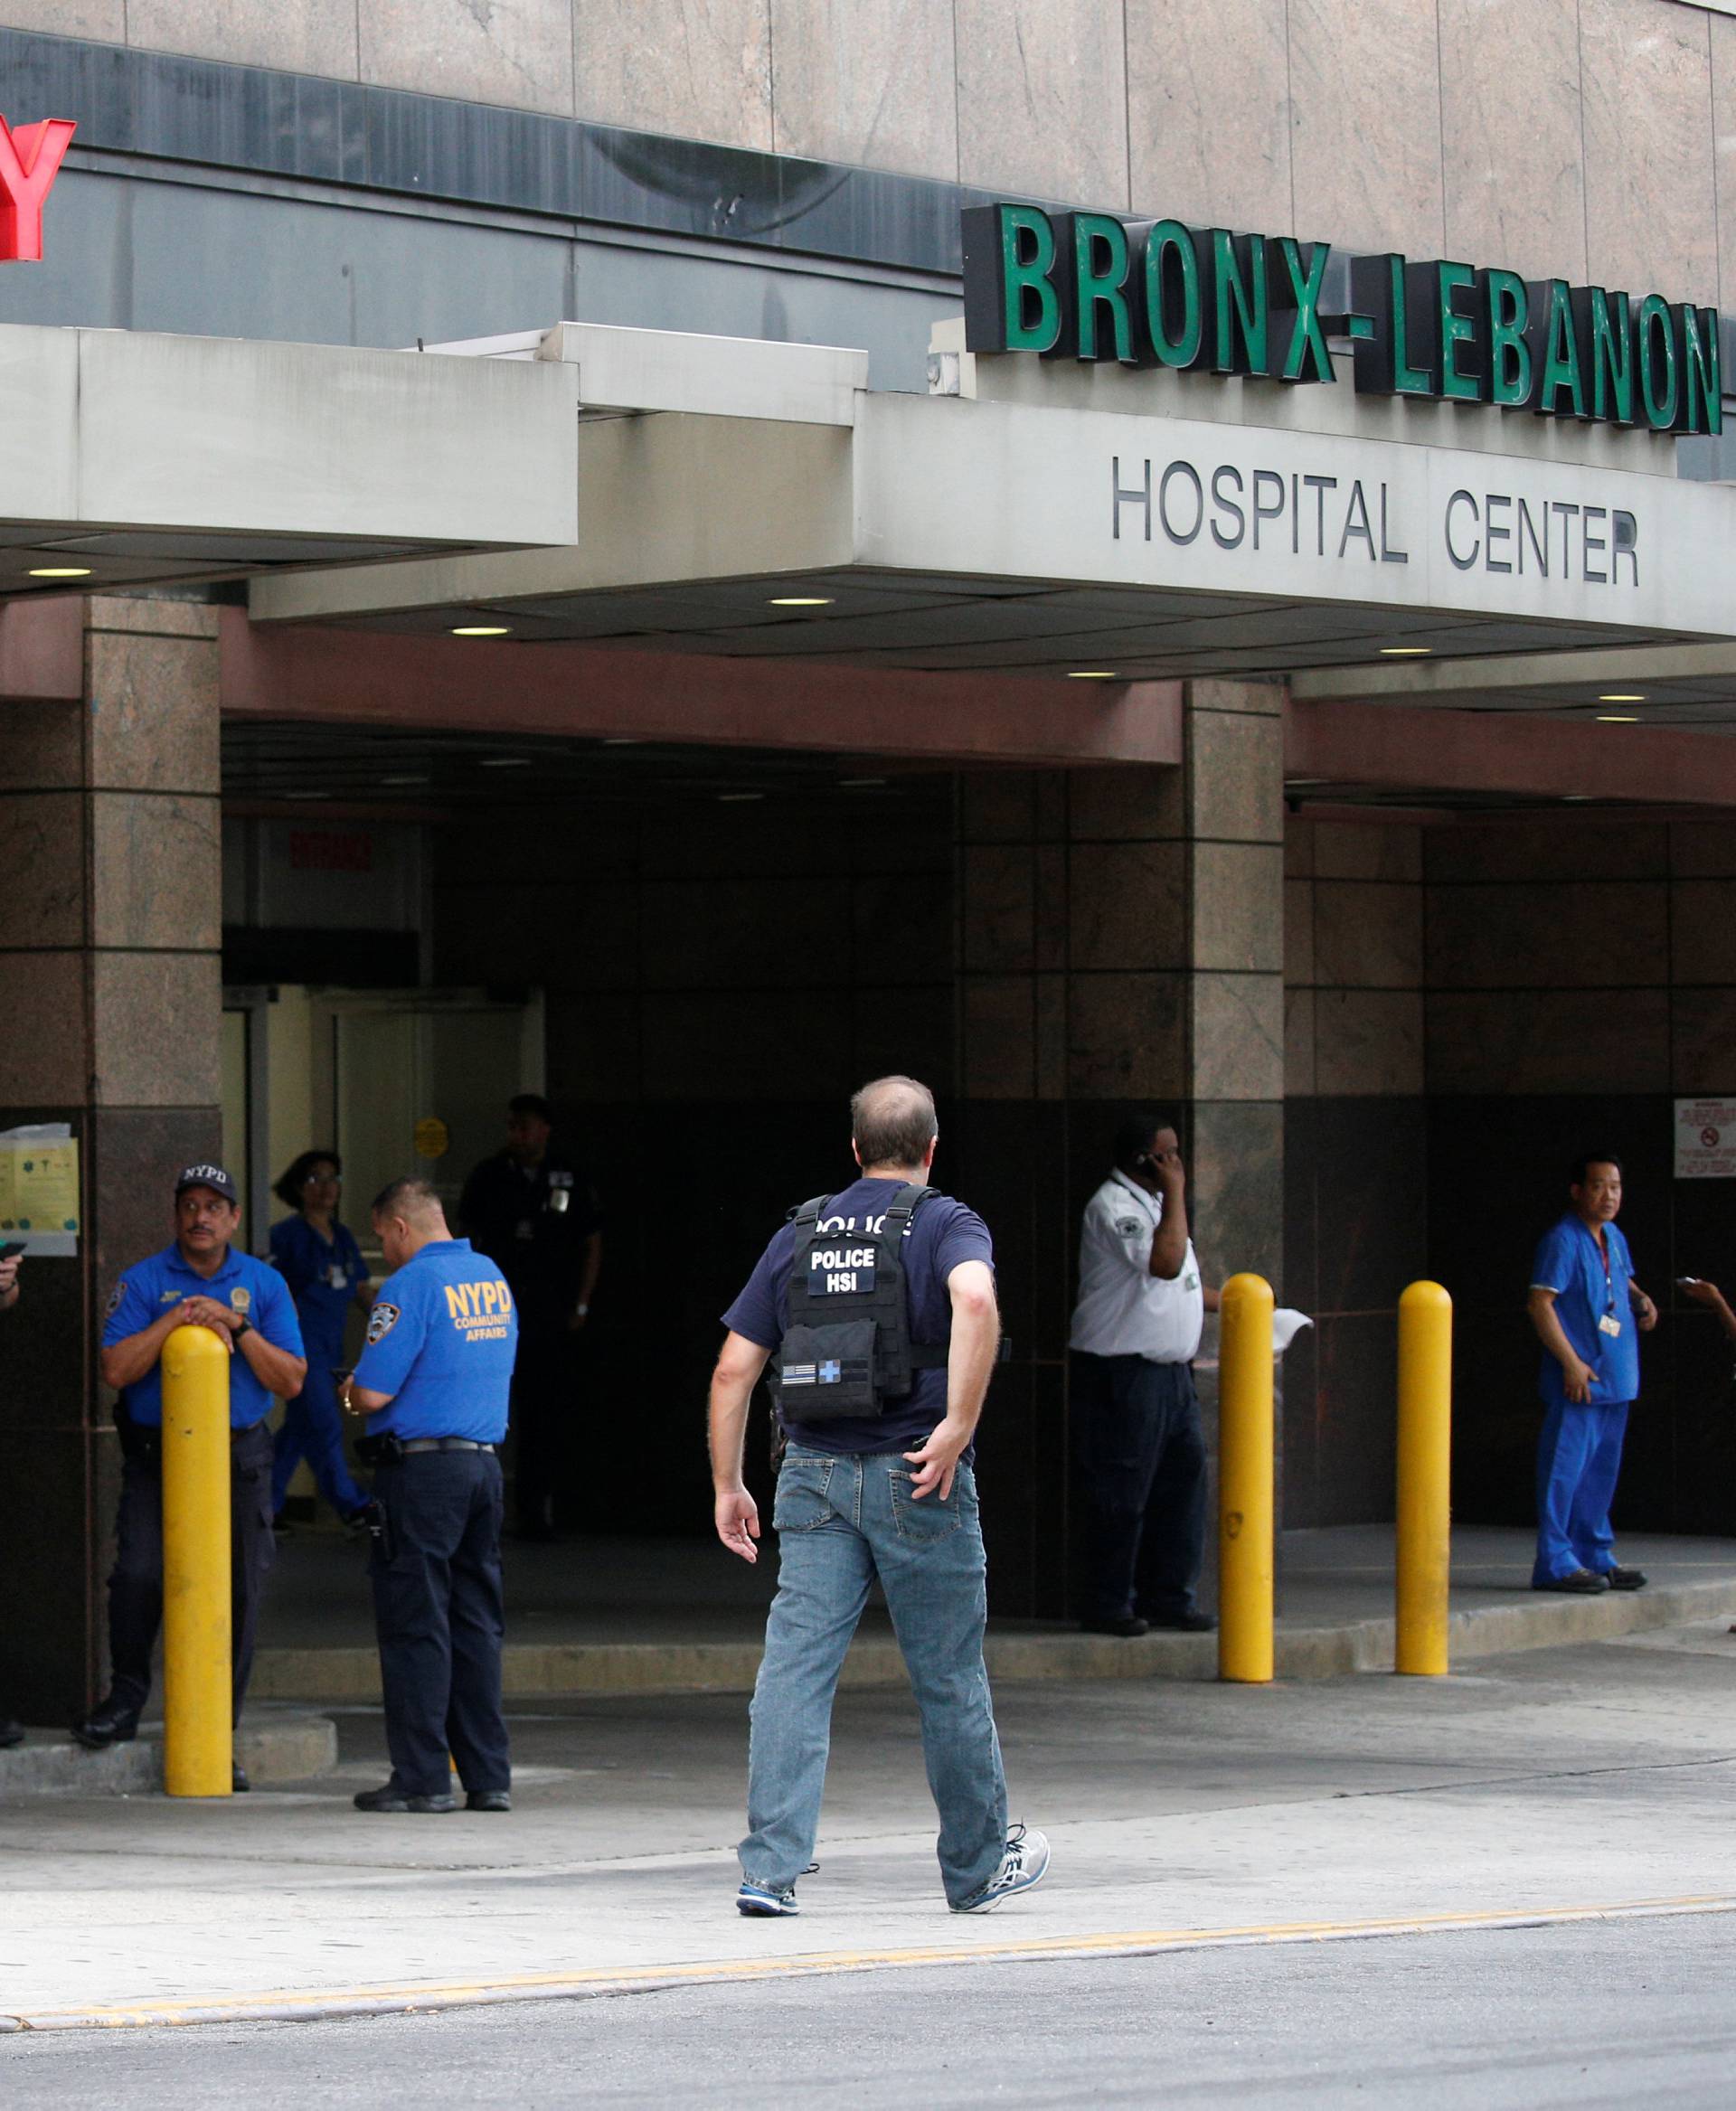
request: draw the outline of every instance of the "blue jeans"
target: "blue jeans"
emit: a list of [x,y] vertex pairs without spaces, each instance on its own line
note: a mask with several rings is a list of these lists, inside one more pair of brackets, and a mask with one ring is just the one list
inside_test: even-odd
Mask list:
[[1581,1568],[1604,1575],[1616,1567],[1609,1511],[1618,1476],[1629,1402],[1577,1404],[1557,1401],[1549,1408],[1540,1437],[1537,1474],[1538,1541],[1533,1585],[1558,1580]]
[[948,1501],[910,1495],[911,1472],[901,1455],[834,1456],[792,1445],[779,1474],[773,1521],[780,1539],[779,1579],[751,1705],[748,1835],[739,1850],[745,1880],[776,1890],[793,1885],[813,1859],[829,1744],[832,1704],[842,1665],[875,1578],[881,1581],[919,1708],[929,1783],[940,1817],[938,1854],[948,1900],[960,1904],[983,1888],[1001,1866],[1007,1828],[1005,1783],[982,1653],[986,1617],[986,1564],[973,1474],[960,1465]]

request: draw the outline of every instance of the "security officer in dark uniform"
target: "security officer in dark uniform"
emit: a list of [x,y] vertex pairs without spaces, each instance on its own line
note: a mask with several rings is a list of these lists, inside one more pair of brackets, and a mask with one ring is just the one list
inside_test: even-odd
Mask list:
[[375,1469],[373,1579],[392,1776],[382,1787],[354,1797],[360,1811],[428,1814],[453,1811],[448,1753],[457,1764],[470,1811],[509,1810],[510,1751],[501,1703],[501,1650],[504,1628],[500,1550],[502,1475],[496,1449],[505,1435],[517,1328],[513,1295],[495,1265],[449,1233],[437,1193],[425,1180],[397,1181],[374,1202],[373,1221],[392,1273],[373,1306],[363,1357],[339,1390],[344,1408],[369,1417],[369,1433],[357,1448]]
[[601,1260],[600,1215],[594,1189],[572,1159],[552,1149],[550,1104],[537,1094],[523,1093],[509,1101],[506,1150],[477,1165],[467,1182],[459,1207],[459,1230],[498,1266],[514,1295],[522,1331],[512,1398],[515,1526],[521,1537],[552,1540],[573,1476],[577,1340],[588,1321]]
[[[179,1173],[175,1190],[175,1240],[127,1270],[110,1297],[101,1351],[102,1381],[122,1393],[117,1414],[124,1462],[118,1523],[118,1557],[108,1588],[112,1686],[107,1698],[72,1727],[75,1739],[94,1749],[133,1739],[151,1685],[151,1660],[163,1607],[161,1352],[170,1334],[182,1325],[206,1326],[230,1348],[233,1707],[238,1720],[250,1673],[263,1580],[273,1557],[270,1485],[273,1446],[267,1418],[275,1400],[294,1398],[307,1371],[293,1298],[277,1271],[231,1245],[241,1223],[239,1191],[222,1166],[196,1163]],[[248,1786],[238,1765],[234,1786]]]

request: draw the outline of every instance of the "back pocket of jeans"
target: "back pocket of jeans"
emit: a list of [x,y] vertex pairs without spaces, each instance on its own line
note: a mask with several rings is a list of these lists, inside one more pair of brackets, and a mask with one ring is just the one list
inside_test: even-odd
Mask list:
[[778,1475],[773,1510],[773,1527],[778,1533],[809,1531],[824,1524],[832,1513],[829,1500],[829,1484],[834,1467],[833,1460],[787,1456]]
[[914,1475],[896,1467],[890,1474],[890,1497],[894,1526],[900,1539],[914,1545],[941,1541],[959,1530],[964,1521],[966,1487],[962,1473],[956,1475],[951,1493],[943,1503],[937,1490],[918,1499],[913,1493]]

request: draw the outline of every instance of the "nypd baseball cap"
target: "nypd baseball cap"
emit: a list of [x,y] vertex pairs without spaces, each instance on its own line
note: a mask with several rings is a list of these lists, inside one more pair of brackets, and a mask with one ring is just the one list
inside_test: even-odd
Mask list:
[[231,1204],[239,1206],[240,1197],[237,1185],[229,1173],[220,1166],[207,1162],[185,1166],[177,1176],[175,1190],[175,1198],[193,1187],[203,1186],[214,1191]]

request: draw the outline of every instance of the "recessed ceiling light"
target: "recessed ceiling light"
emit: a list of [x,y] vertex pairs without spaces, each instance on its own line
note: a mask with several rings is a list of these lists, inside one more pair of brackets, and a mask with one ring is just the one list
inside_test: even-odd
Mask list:
[[532,767],[533,758],[520,756],[498,756],[480,759],[480,767],[494,768]]
[[1636,714],[1630,713],[1598,713],[1596,722],[1615,723],[1636,723],[1639,721]]
[[323,790],[290,790],[283,796],[289,800],[302,801],[319,800],[326,798],[332,795]]
[[399,774],[384,776],[380,781],[383,786],[399,787],[426,786],[431,781],[427,774]]
[[92,568],[78,566],[47,566],[32,568],[27,576],[39,579],[65,579],[86,578],[91,576]]
[[511,635],[510,626],[468,625],[451,627],[450,635],[461,637],[498,637]]
[[1646,700],[1644,693],[1608,693],[1599,695],[1598,701],[1606,703],[1640,703]]
[[620,747],[636,746],[645,744],[642,740],[635,737],[615,736],[607,736],[602,738],[600,745]]
[[1417,646],[1390,646],[1380,649],[1382,656],[1426,656],[1431,654],[1433,648]]
[[815,608],[833,605],[835,597],[800,596],[771,597],[767,605],[777,608]]
[[838,780],[840,788],[873,788],[884,787],[889,780],[883,777],[862,777]]
[[717,795],[720,803],[741,803],[762,800],[766,795],[760,791],[733,791]]
[[1114,670],[1086,669],[1069,671],[1066,678],[1079,680],[1114,680],[1120,679],[1118,672]]

